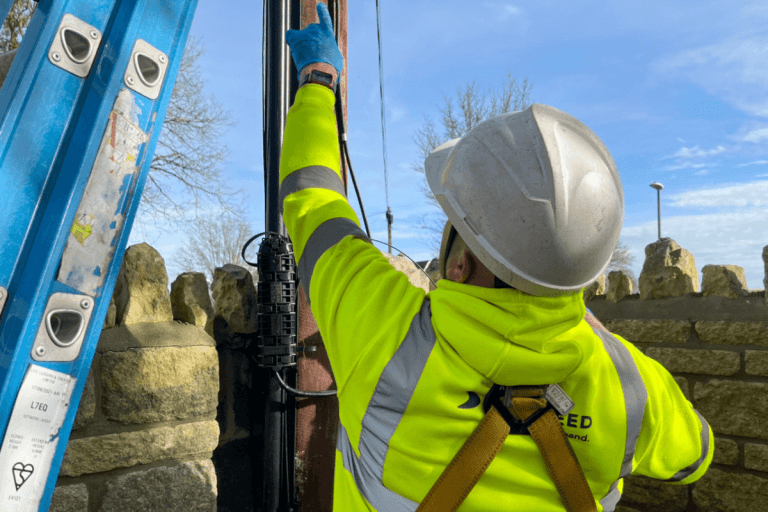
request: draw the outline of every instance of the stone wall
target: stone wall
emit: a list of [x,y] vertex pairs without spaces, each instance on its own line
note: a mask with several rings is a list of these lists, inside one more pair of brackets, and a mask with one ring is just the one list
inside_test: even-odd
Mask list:
[[[670,486],[645,477],[631,476],[625,480],[624,494],[616,512],[751,511],[768,510],[768,374],[768,307],[765,291],[751,292],[747,290],[743,269],[730,265],[708,265],[703,268],[701,289],[693,255],[669,239],[663,239],[646,247],[646,260],[639,281],[640,293],[634,293],[621,273],[611,273],[606,287],[604,280],[595,283],[585,295],[586,305],[609,330],[625,338],[672,373],[684,394],[709,423],[715,435],[715,454],[709,470],[697,483],[686,486]],[[763,254],[768,260],[768,246]]]
[[[81,400],[50,508],[50,512],[215,512],[217,508],[217,477],[212,460],[213,451],[219,443],[219,425],[216,420],[219,389],[219,361],[214,341],[204,328],[212,311],[203,274],[182,276],[175,282],[170,296],[164,261],[156,251],[145,243],[127,248],[108,314]],[[205,293],[198,295],[200,278]]]
[[[180,274],[169,289],[163,258],[146,243],[127,249],[60,473],[50,510],[54,512],[205,511],[237,512],[252,510],[250,414],[257,391],[245,351],[256,328],[256,289],[250,272],[232,264],[216,269],[210,297],[203,273]],[[709,421],[715,435],[715,458],[708,473],[695,484],[680,487],[637,476],[628,477],[617,512],[768,510],[768,399],[768,305],[764,292],[747,292],[743,269],[728,265],[703,267],[701,289],[693,255],[667,238],[646,247],[646,262],[639,279],[640,293],[634,293],[629,277],[620,272],[610,272],[585,291],[586,306],[611,330],[635,344],[641,351],[667,368],[692,404]],[[311,504],[319,481],[310,453],[299,452],[296,458],[296,492],[307,506]],[[429,291],[431,283],[405,258],[384,255],[417,286]],[[299,411],[307,404],[324,398],[299,401]],[[330,503],[310,509],[330,511]]]

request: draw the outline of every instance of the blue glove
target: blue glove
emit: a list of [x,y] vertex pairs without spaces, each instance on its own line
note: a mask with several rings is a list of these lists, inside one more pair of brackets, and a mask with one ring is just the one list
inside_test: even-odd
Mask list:
[[302,30],[288,30],[286,34],[286,41],[290,48],[292,56],[298,70],[300,79],[301,70],[308,64],[322,62],[332,65],[337,71],[340,79],[344,61],[335,39],[330,15],[325,4],[318,2],[317,9],[320,24],[311,24]]

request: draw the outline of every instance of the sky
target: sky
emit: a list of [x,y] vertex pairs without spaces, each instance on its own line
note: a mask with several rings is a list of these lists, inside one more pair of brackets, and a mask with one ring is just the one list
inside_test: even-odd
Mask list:
[[[579,119],[600,137],[614,157],[623,183],[625,210],[621,239],[634,257],[633,272],[639,278],[645,258],[645,247],[657,240],[657,193],[649,184],[661,182],[661,236],[671,238],[694,255],[700,281],[704,265],[737,265],[744,269],[749,290],[763,289],[764,267],[761,255],[768,237],[768,3],[752,1],[680,1],[588,0],[526,2],[433,0],[409,1],[380,1],[389,203],[394,215],[393,245],[416,261],[437,257],[425,240],[429,234],[419,227],[424,216],[438,212],[422,195],[423,177],[411,168],[421,160],[413,136],[428,117],[439,122],[439,107],[461,87],[475,80],[480,89],[497,89],[510,72],[519,79],[529,78],[532,102],[550,105]],[[221,165],[222,176],[231,188],[247,192],[248,218],[255,234],[264,230],[264,192],[262,138],[262,2],[200,0],[190,34],[200,39],[207,50],[200,60],[207,90],[237,122],[222,137],[231,157]],[[387,241],[385,179],[382,144],[375,0],[354,0],[348,5],[348,139],[350,154],[373,238]],[[134,228],[128,245],[147,241],[165,258],[171,282],[179,272],[173,254],[185,241],[183,234],[170,235]],[[362,221],[357,200],[350,185],[350,202]]]

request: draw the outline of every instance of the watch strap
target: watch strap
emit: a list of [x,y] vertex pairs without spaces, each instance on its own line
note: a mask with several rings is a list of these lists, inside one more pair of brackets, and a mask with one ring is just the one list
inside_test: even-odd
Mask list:
[[318,70],[313,70],[308,73],[303,75],[300,81],[299,88],[308,83],[312,83],[322,85],[334,92],[335,92],[336,88],[336,84],[334,83],[332,75]]

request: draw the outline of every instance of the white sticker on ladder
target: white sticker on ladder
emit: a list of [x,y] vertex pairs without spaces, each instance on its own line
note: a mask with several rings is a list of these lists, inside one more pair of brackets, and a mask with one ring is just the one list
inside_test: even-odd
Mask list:
[[69,409],[72,392],[77,379],[69,375],[33,364],[29,366],[16,399],[0,452],[0,509],[4,512],[37,512],[47,481],[52,461],[59,439],[58,434]]

